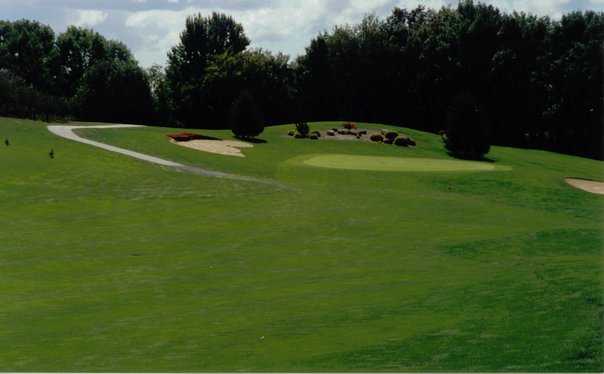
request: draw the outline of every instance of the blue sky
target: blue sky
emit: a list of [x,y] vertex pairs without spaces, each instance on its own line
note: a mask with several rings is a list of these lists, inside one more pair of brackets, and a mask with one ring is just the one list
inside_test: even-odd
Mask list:
[[[371,13],[385,17],[395,6],[412,8],[420,4],[434,8],[457,4],[455,0],[239,0],[0,0],[0,19],[14,20],[24,18],[37,20],[50,25],[58,32],[62,32],[71,24],[92,28],[109,38],[121,40],[127,44],[141,64],[147,67],[154,63],[165,64],[167,51],[178,42],[178,36],[188,15],[197,13],[208,14],[214,11],[224,12],[233,16],[244,25],[247,34],[252,40],[252,46],[288,54],[293,57],[303,52],[304,48],[318,32],[330,29],[337,24],[358,22],[364,15]],[[591,10],[604,11],[604,0],[488,0],[484,1],[507,11],[525,11],[557,18],[570,10]]]

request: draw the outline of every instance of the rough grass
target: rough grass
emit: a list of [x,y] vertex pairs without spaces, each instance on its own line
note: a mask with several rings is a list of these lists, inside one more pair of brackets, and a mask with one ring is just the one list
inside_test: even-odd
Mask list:
[[[287,190],[254,183],[203,177],[181,173],[54,137],[41,123],[0,118],[0,136],[11,139],[11,147],[0,147],[0,223],[0,371],[192,371],[213,370],[530,371],[604,371],[602,346],[603,310],[602,258],[604,197],[573,189],[564,183],[565,176],[604,180],[602,162],[538,151],[494,147],[490,156],[497,169],[487,172],[388,172],[308,167],[297,162],[314,154],[448,159],[437,136],[405,129],[418,143],[416,150],[362,142],[293,140],[285,135],[293,126],[269,127],[261,137],[268,142],[245,151],[246,159],[219,156],[179,147],[168,142],[165,135],[175,129],[159,128],[107,130],[85,129],[78,132],[91,138],[192,165],[276,180],[291,187]],[[227,131],[202,131],[206,135],[231,138]],[[332,128],[334,123],[311,124],[311,130]],[[48,149],[55,149],[55,160],[48,158]],[[497,170],[498,165],[510,166],[511,170]]]

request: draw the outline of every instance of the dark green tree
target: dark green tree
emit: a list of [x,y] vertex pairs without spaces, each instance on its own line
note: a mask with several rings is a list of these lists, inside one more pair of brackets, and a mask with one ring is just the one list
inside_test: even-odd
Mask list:
[[486,115],[474,97],[468,93],[459,93],[453,100],[448,109],[447,118],[447,129],[444,138],[445,147],[454,156],[467,159],[483,159],[490,149],[488,126]]
[[207,108],[207,104],[204,102],[202,88],[206,69],[213,57],[225,53],[237,54],[246,49],[250,42],[245,35],[243,27],[229,16],[223,14],[213,13],[210,17],[205,17],[200,14],[187,18],[185,28],[180,37],[180,42],[168,53],[168,66],[166,72],[167,79],[172,97],[172,101],[177,119],[188,125],[193,125],[199,121],[199,108]]
[[21,20],[13,22],[1,22],[0,27],[0,69],[7,69],[30,84],[36,89],[48,92],[52,90],[54,83],[54,77],[56,73],[56,67],[55,63],[57,54],[54,31],[50,27],[35,21]]
[[247,91],[243,91],[236,100],[232,104],[230,119],[231,129],[236,137],[244,139],[254,138],[262,133],[264,129],[264,125],[261,113],[256,104],[252,95]]
[[149,81],[144,71],[133,62],[116,61],[104,60],[92,66],[85,74],[76,96],[79,110],[79,117],[86,120],[95,121],[131,123],[147,123],[150,119],[153,107],[153,103]]

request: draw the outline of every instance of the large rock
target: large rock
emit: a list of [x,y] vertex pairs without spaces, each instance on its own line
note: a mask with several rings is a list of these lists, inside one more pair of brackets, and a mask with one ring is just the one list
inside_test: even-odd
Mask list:
[[417,144],[416,143],[413,139],[408,136],[404,135],[400,135],[395,139],[394,144],[400,146],[414,146]]
[[383,142],[384,138],[382,135],[378,134],[375,134],[370,137],[370,139],[371,141],[376,142]]

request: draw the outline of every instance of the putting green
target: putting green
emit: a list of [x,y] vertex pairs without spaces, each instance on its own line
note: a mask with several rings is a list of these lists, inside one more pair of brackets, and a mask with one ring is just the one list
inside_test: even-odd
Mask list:
[[[317,167],[354,170],[390,171],[405,172],[440,172],[463,171],[491,171],[497,168],[491,163],[484,162],[453,160],[422,158],[384,157],[382,156],[364,156],[341,154],[320,154],[304,160],[304,164]],[[500,171],[503,167],[497,167]]]

